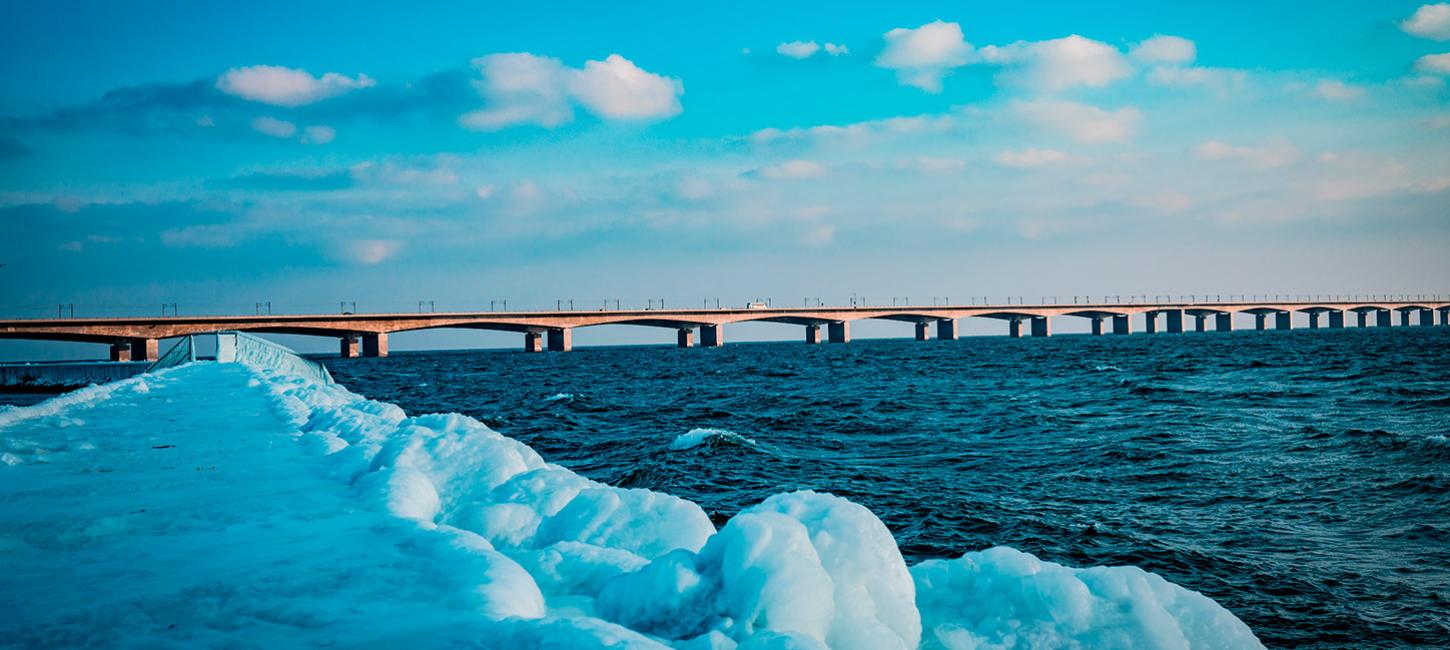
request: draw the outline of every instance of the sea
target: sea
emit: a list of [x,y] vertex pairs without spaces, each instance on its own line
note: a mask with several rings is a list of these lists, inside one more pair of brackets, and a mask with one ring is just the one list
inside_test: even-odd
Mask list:
[[718,524],[771,495],[803,488],[834,493],[869,507],[890,528],[909,564],[1004,544],[1071,566],[1135,565],[1211,597],[1245,621],[1270,648],[1450,646],[1450,328],[1413,327],[1037,338],[975,337],[953,341],[855,340],[848,344],[742,343],[707,349],[652,346],[580,348],[563,354],[508,351],[397,352],[385,359],[325,359],[335,378],[354,392],[402,406],[408,413],[462,412],[526,443],[553,462],[608,484],[665,491],[699,503]]

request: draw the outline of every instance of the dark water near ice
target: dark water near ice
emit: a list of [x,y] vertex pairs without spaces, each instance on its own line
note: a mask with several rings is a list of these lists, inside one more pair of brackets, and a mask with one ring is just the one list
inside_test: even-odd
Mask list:
[[[807,488],[832,492],[868,506],[891,528],[909,562],[1006,544],[1070,566],[1134,564],[1212,597],[1246,621],[1269,646],[1362,647],[1450,643],[1450,327],[1032,339],[975,338],[958,341],[857,340],[848,345],[738,344],[719,349],[597,348],[552,355],[503,352],[399,354],[387,359],[328,360],[337,379],[359,394],[401,405],[410,413],[463,411],[534,447],[548,459],[607,483],[661,490],[699,502],[718,522],[774,493]],[[754,442],[723,440],[684,451],[670,451],[672,439],[695,428],[725,428]]]

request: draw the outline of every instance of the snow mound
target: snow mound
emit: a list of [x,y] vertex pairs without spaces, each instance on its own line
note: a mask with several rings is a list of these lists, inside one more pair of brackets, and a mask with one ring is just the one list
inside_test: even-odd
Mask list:
[[919,593],[917,601],[926,635],[922,647],[958,650],[996,648],[1258,648],[1262,645],[1246,625],[1208,597],[1170,583],[1156,575],[1131,566],[1076,569],[1045,561],[1008,547],[998,547],[966,554],[957,559],[924,561],[911,569]]
[[712,428],[696,428],[677,436],[670,444],[669,449],[676,451],[692,449],[706,444],[729,443],[745,445],[754,445],[755,441],[740,434],[729,430]]

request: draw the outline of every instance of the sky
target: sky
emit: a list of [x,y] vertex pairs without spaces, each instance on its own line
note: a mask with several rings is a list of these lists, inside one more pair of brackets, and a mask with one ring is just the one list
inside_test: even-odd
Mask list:
[[[317,312],[356,302],[357,311],[473,310],[508,300],[511,308],[647,304],[850,302],[1023,295],[1450,293],[1450,3],[1366,2],[830,3],[429,3],[421,8],[385,3],[2,2],[0,55],[0,313],[12,317],[53,316],[60,304],[78,315],[151,314],[174,302],[181,313]],[[517,345],[510,334],[408,334],[401,347]],[[622,327],[576,336],[576,342],[671,342],[669,331]],[[799,338],[794,327],[762,324],[744,338]],[[34,352],[34,344],[0,341],[0,357]],[[902,324],[873,324],[885,335],[910,335]]]

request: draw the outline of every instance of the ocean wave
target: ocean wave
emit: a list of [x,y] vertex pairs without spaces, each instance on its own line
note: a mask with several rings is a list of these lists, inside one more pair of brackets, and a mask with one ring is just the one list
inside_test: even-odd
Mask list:
[[675,437],[669,446],[669,450],[678,451],[692,449],[704,445],[711,445],[730,444],[748,446],[753,446],[755,441],[740,434],[729,430],[714,428],[696,428]]

